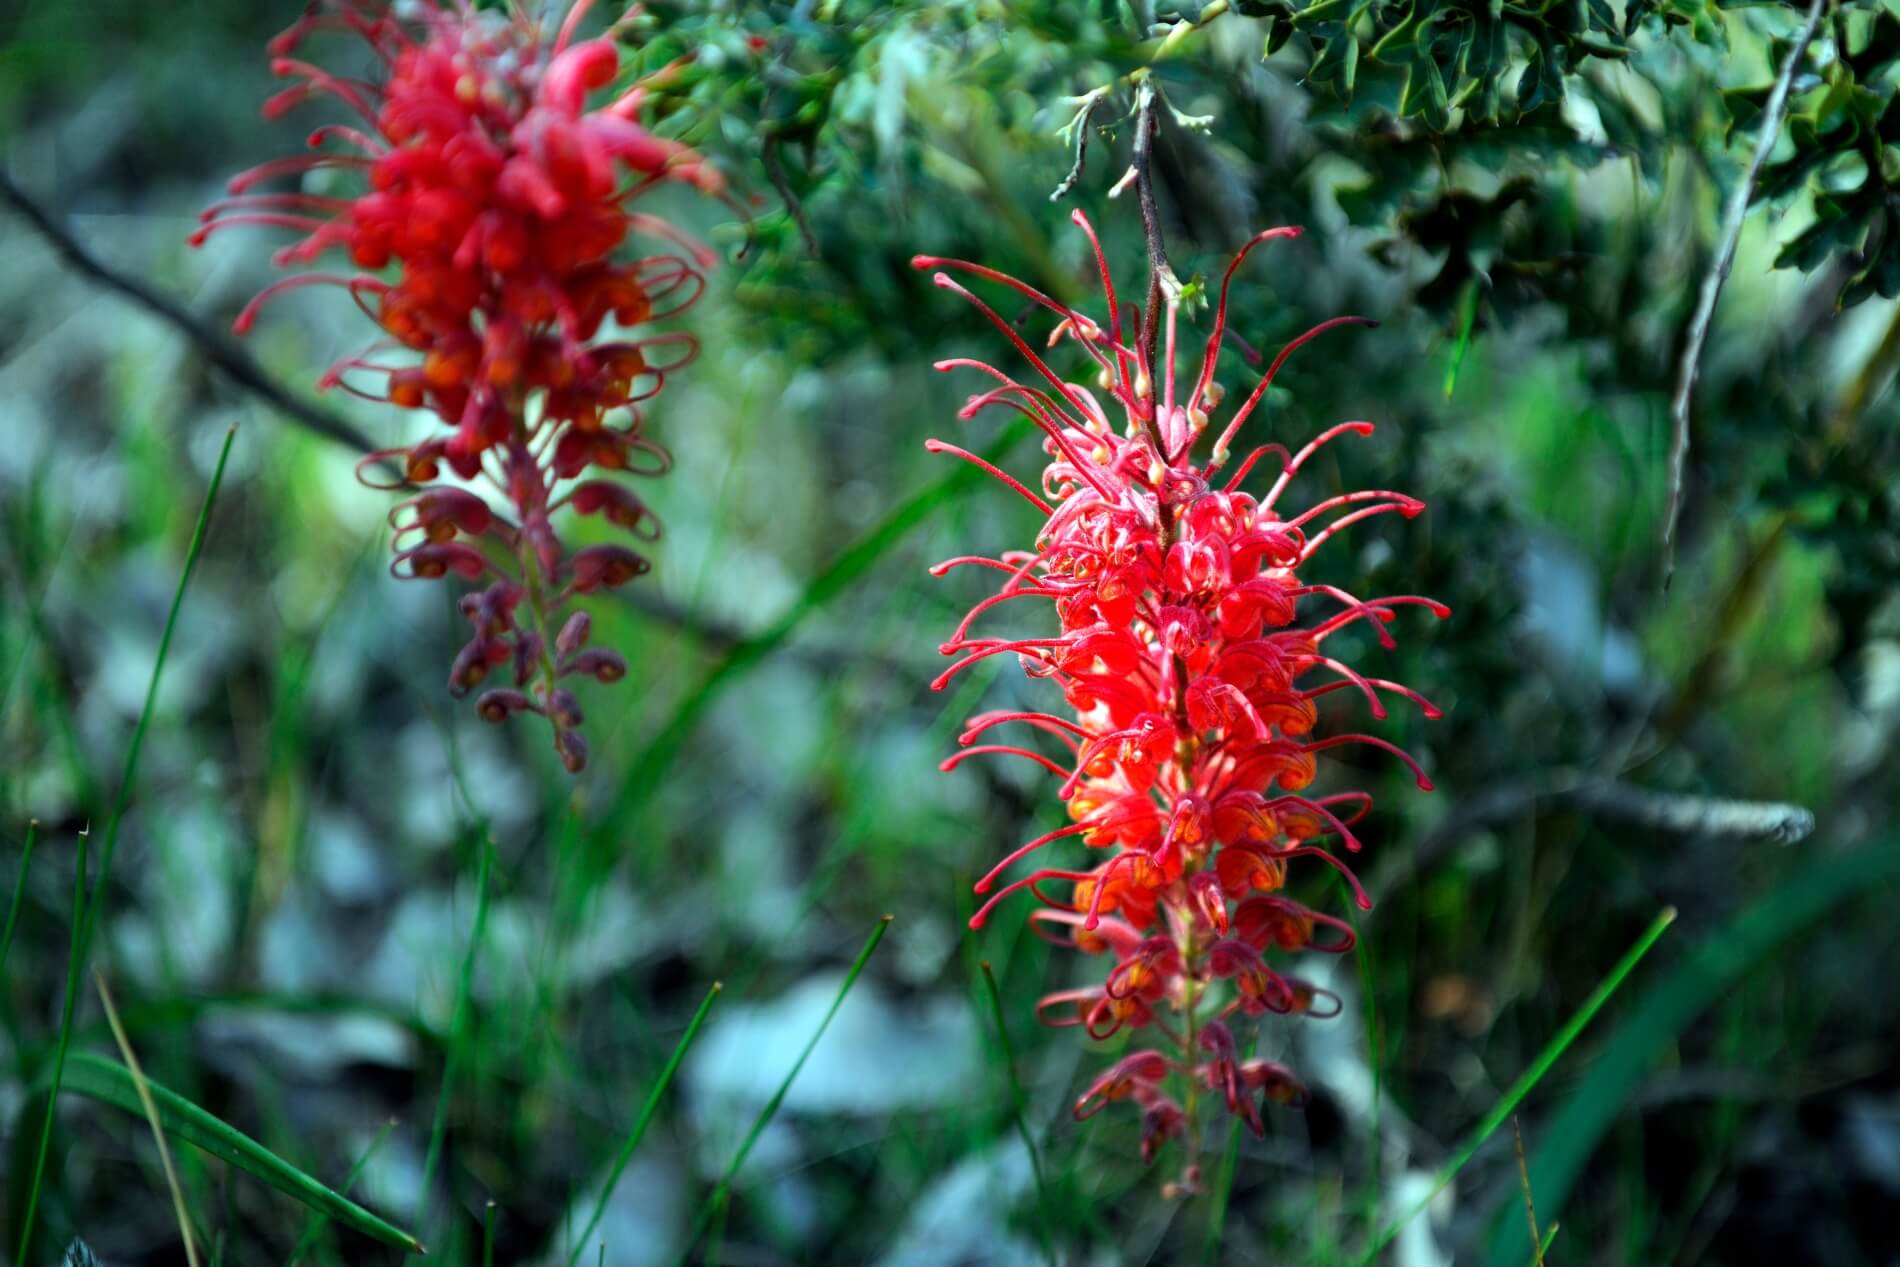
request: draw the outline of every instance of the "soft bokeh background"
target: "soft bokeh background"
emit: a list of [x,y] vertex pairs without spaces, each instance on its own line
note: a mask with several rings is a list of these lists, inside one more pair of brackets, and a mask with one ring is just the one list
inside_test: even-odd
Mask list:
[[[1312,468],[1305,491],[1396,486],[1431,503],[1422,519],[1367,523],[1320,570],[1357,593],[1433,593],[1455,617],[1401,622],[1399,651],[1359,656],[1438,700],[1447,719],[1388,723],[1440,784],[1426,797],[1388,763],[1341,752],[1322,778],[1374,790],[1361,951],[1329,980],[1349,1005],[1337,1021],[1266,1023],[1258,1049],[1301,1070],[1316,1100],[1238,1144],[1227,1202],[1166,1200],[1137,1161],[1133,1113],[1073,1124],[1067,1106],[1109,1055],[1030,1022],[1034,997],[1098,970],[1022,934],[1020,912],[969,934],[970,881],[1006,848],[1063,820],[1047,779],[978,764],[935,772],[970,712],[1048,696],[1000,660],[941,696],[925,689],[976,578],[929,579],[936,558],[1022,544],[1036,526],[1018,500],[923,453],[971,387],[929,370],[940,355],[1011,356],[998,337],[907,269],[912,251],[979,257],[1077,298],[1088,290],[1084,244],[1048,194],[1068,169],[1064,101],[1151,55],[1124,5],[1006,6],[656,6],[654,59],[699,50],[667,121],[760,197],[753,251],[722,266],[690,322],[706,350],[652,413],[676,469],[642,488],[668,525],[653,574],[595,609],[597,638],[629,653],[629,680],[587,692],[592,766],[569,779],[534,726],[484,727],[441,684],[458,639],[453,588],[387,578],[383,496],[353,482],[353,458],[224,380],[179,332],[73,274],[17,215],[0,214],[0,882],[12,886],[29,817],[42,825],[1,992],[7,1217],[19,1217],[66,967],[76,834],[108,813],[194,519],[227,426],[239,432],[148,735],[96,950],[148,1073],[334,1186],[420,1234],[438,1258],[473,1262],[492,1201],[497,1262],[562,1262],[665,1058],[712,981],[724,991],[607,1208],[605,1262],[670,1263],[745,1132],[811,1035],[879,915],[896,920],[742,1170],[729,1209],[696,1253],[724,1263],[1348,1263],[1429,1189],[1432,1175],[1665,905],[1681,918],[1519,1113],[1540,1227],[1560,1219],[1552,1263],[1900,1262],[1900,1088],[1894,741],[1900,722],[1900,543],[1893,494],[1895,303],[1835,301],[1878,245],[1774,271],[1777,249],[1813,222],[1812,179],[1851,189],[1853,173],[1798,172],[1750,219],[1703,364],[1677,574],[1662,587],[1668,392],[1725,195],[1753,143],[1718,90],[1766,85],[1795,12],[1674,4],[1631,36],[1632,59],[1581,63],[1565,103],[1433,134],[1370,60],[1348,107],[1325,89],[1326,30],[1262,57],[1262,23],[1230,13],[1171,47],[1159,73],[1180,113],[1212,115],[1207,133],[1171,121],[1159,156],[1176,267],[1207,274],[1257,226],[1306,224],[1241,275],[1235,329],[1266,349],[1336,311],[1379,317],[1296,354],[1253,434],[1295,444],[1344,417],[1381,424]],[[297,5],[26,0],[0,13],[0,126],[8,173],[94,251],[221,327],[269,276],[270,234],[183,241],[229,173],[297,145],[315,115],[264,125],[265,42]],[[110,1265],[184,1261],[154,1146],[138,1117],[71,1095],[59,1114],[35,1260],[81,1236]],[[1529,1261],[1523,1186],[1508,1124],[1385,1254],[1405,1265]],[[178,1147],[187,1204],[222,1263],[289,1261],[308,1212],[243,1173]],[[250,346],[296,392],[367,333],[350,306],[309,291],[274,306]],[[1103,196],[1126,160],[1126,127],[1094,144],[1078,192],[1126,277],[1139,278],[1133,202]],[[1819,827],[1794,845],[1734,830],[1720,799],[1811,808]],[[1043,1176],[1031,1172],[979,965],[994,964]],[[1816,46],[1816,75],[1876,37],[1873,5],[1844,8]],[[393,1262],[384,1246],[330,1227],[304,1246],[305,1262]],[[746,236],[719,206],[668,204],[734,256]],[[471,951],[482,840],[494,842],[490,909]],[[74,1043],[114,1050],[89,987]],[[402,435],[390,414],[332,400],[379,439]],[[797,197],[818,253],[808,251],[774,184]],[[1345,899],[1311,873],[1306,896],[1337,911]],[[1811,75],[1796,108],[1828,118]],[[1893,94],[1888,63],[1861,90]]]

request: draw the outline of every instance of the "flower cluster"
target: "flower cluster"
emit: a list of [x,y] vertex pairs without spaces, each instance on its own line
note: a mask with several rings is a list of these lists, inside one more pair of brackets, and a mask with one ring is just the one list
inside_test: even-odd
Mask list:
[[[564,611],[573,597],[622,584],[649,569],[646,559],[620,543],[568,550],[552,522],[557,511],[598,516],[646,543],[659,536],[657,518],[617,476],[662,474],[671,458],[642,432],[640,408],[698,350],[690,334],[634,332],[693,303],[716,256],[656,217],[630,209],[637,196],[669,181],[722,195],[720,175],[685,146],[651,135],[637,120],[651,75],[590,110],[587,97],[617,80],[620,56],[612,39],[574,40],[588,0],[577,0],[552,40],[518,8],[483,12],[467,1],[405,7],[409,22],[369,0],[339,0],[313,8],[271,45],[273,72],[294,82],[264,107],[271,118],[316,95],[339,99],[365,126],[323,126],[308,137],[312,153],[263,163],[230,181],[230,196],[208,208],[193,243],[224,227],[262,224],[305,234],[273,257],[279,267],[308,264],[334,249],[361,272],[300,272],[262,291],[236,319],[242,334],[272,296],[306,285],[341,286],[386,336],[326,372],[320,385],[435,415],[448,429],[412,446],[369,455],[358,472],[372,486],[415,491],[391,513],[399,578],[456,576],[486,586],[461,601],[473,633],[450,673],[450,690],[461,696],[507,665],[515,685],[485,691],[477,707],[490,721],[527,711],[549,718],[558,755],[574,771],[586,762],[579,705],[562,680],[583,675],[614,682],[627,672],[617,652],[587,648],[589,617]],[[322,30],[350,31],[367,42],[381,63],[380,84],[339,77],[294,56],[305,37]],[[354,197],[255,190],[269,180],[332,168],[359,169],[368,188]],[[620,248],[635,231],[669,240],[678,250],[621,260]]]
[[[1043,433],[1047,458],[1039,493],[967,451],[934,439],[927,446],[977,463],[1048,517],[1031,550],[949,559],[932,570],[987,568],[1003,576],[940,649],[957,659],[932,686],[940,690],[960,670],[995,655],[1015,654],[1031,677],[1051,679],[1063,692],[1071,715],[1011,710],[973,718],[949,769],[973,754],[998,754],[1036,762],[1059,779],[1071,822],[1012,851],[975,886],[987,894],[1009,868],[1052,843],[1074,837],[1106,859],[1074,870],[1044,865],[996,891],[970,921],[980,928],[1001,900],[1026,888],[1043,904],[1029,914],[1035,930],[1111,965],[1099,984],[1048,995],[1037,1013],[1046,1024],[1076,1026],[1105,1040],[1125,1027],[1154,1032],[1158,1045],[1135,1050],[1099,1077],[1075,1104],[1076,1117],[1130,1098],[1144,1112],[1143,1156],[1183,1136],[1189,1156],[1184,1186],[1192,1191],[1198,1096],[1214,1093],[1257,1133],[1261,1101],[1298,1102],[1305,1092],[1289,1069],[1242,1056],[1233,1018],[1289,1013],[1332,1015],[1339,999],[1275,966],[1282,956],[1305,950],[1341,953],[1353,946],[1349,923],[1308,909],[1283,893],[1290,863],[1313,858],[1343,874],[1362,908],[1371,905],[1345,862],[1326,846],[1358,851],[1353,825],[1371,806],[1361,791],[1309,797],[1317,753],[1345,744],[1372,744],[1390,750],[1431,786],[1414,760],[1386,741],[1356,732],[1316,738],[1317,701],[1340,688],[1361,693],[1374,717],[1384,717],[1383,692],[1416,701],[1428,718],[1439,712],[1414,690],[1363,675],[1326,653],[1330,636],[1355,622],[1365,622],[1390,646],[1386,624],[1406,605],[1448,610],[1419,596],[1362,600],[1332,586],[1300,580],[1300,569],[1325,542],[1351,524],[1390,511],[1411,517],[1422,503],[1383,489],[1330,497],[1291,517],[1276,509],[1283,491],[1323,444],[1374,429],[1359,421],[1329,429],[1297,453],[1267,444],[1248,455],[1223,479],[1231,443],[1290,353],[1323,330],[1362,319],[1336,318],[1293,340],[1229,418],[1203,466],[1193,453],[1224,395],[1215,378],[1234,272],[1255,246],[1298,230],[1269,230],[1234,257],[1193,379],[1176,380],[1177,297],[1151,314],[1158,354],[1125,337],[1119,304],[1099,242],[1080,212],[1075,222],[1089,235],[1106,297],[1106,323],[1081,314],[1034,288],[972,262],[918,256],[915,265],[973,275],[1003,286],[1057,316],[1050,346],[1066,339],[1080,345],[1097,370],[1097,391],[1061,377],[1008,322],[943,270],[935,284],[961,295],[992,320],[1048,385],[1022,383],[993,367],[964,358],[938,364],[939,369],[974,368],[996,380],[960,416],[968,418],[991,405],[1024,413]],[[1054,604],[1060,630],[1045,637],[995,637],[972,632],[977,620],[1025,597]],[[1262,457],[1280,459],[1279,475],[1262,496],[1240,490]],[[1061,758],[991,733],[1007,725],[1062,746]],[[1306,624],[1297,623],[1304,602],[1330,609]]]

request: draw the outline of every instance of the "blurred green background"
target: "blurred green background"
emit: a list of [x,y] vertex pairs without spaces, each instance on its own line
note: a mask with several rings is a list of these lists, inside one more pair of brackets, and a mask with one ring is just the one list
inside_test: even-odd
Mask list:
[[[453,587],[388,579],[384,495],[356,485],[352,454],[235,386],[178,329],[79,276],[9,207],[0,217],[0,884],[25,876],[0,999],[6,1256],[16,1244],[66,978],[78,833],[108,817],[194,522],[227,427],[238,434],[162,679],[94,950],[147,1074],[428,1242],[433,1260],[478,1261],[491,1201],[495,1261],[647,1263],[1351,1263],[1430,1190],[1435,1173],[1664,906],[1681,917],[1517,1114],[1539,1228],[1561,1221],[1550,1263],[1900,1263],[1900,849],[1891,825],[1900,706],[1900,503],[1892,492],[1900,257],[1886,211],[1900,185],[1892,5],[1829,8],[1702,356],[1675,577],[1662,584],[1670,401],[1692,304],[1800,9],[1691,3],[1515,6],[1489,66],[1469,61],[1498,9],[1420,2],[1439,35],[1407,44],[1405,4],[1245,4],[1177,30],[1172,6],[1063,0],[895,6],[833,4],[656,5],[629,33],[649,65],[696,54],[656,108],[665,130],[707,150],[757,206],[751,226],[684,196],[666,204],[728,255],[688,322],[706,348],[650,415],[676,467],[641,489],[667,524],[653,574],[594,608],[597,640],[628,654],[628,680],[586,692],[592,763],[570,779],[535,726],[485,727],[442,686],[459,638]],[[1178,272],[1212,274],[1255,228],[1303,223],[1236,280],[1234,329],[1265,349],[1340,311],[1378,318],[1296,353],[1248,434],[1295,446],[1338,419],[1374,419],[1377,436],[1332,447],[1301,491],[1392,486],[1430,503],[1421,519],[1367,523],[1317,568],[1355,593],[1431,593],[1455,611],[1351,657],[1444,706],[1436,724],[1397,712],[1379,732],[1418,753],[1440,790],[1425,797],[1390,763],[1335,751],[1321,781],[1373,790],[1360,949],[1326,980],[1349,1004],[1333,1022],[1268,1021],[1257,1049],[1300,1070],[1315,1100],[1234,1144],[1226,1199],[1166,1200],[1137,1158],[1135,1114],[1072,1123],[1067,1106],[1113,1053],[1032,1024],[1033,999],[1100,970],[1024,935],[1019,911],[970,934],[971,884],[1004,850],[1064,820],[1049,779],[978,764],[936,773],[968,714],[1052,695],[999,659],[941,696],[925,688],[979,579],[925,575],[937,558],[1024,545],[1037,525],[1020,502],[922,450],[933,434],[983,449],[1010,433],[952,416],[971,386],[929,369],[952,354],[1014,364],[998,336],[907,266],[915,251],[984,260],[1076,300],[1088,294],[1086,245],[1050,194],[1070,167],[1068,99],[1151,64],[1172,106],[1156,162]],[[220,329],[270,276],[268,233],[183,241],[230,173],[297,146],[320,110],[265,125],[266,42],[298,5],[17,0],[0,14],[0,127],[9,177],[91,250]],[[57,1112],[33,1261],[82,1237],[107,1265],[185,1261],[151,1132],[136,1114],[69,1094]],[[220,1263],[384,1262],[401,1256],[188,1146],[173,1144],[189,1215]],[[1533,1259],[1510,1124],[1382,1254],[1408,1267]],[[307,291],[272,307],[248,347],[294,393],[369,335],[351,306]],[[1133,199],[1105,196],[1127,162],[1126,88],[1104,104],[1076,192],[1125,278],[1141,276]],[[816,1029],[881,914],[896,919],[692,1249],[688,1238],[739,1144]],[[724,988],[588,1244],[575,1243],[666,1057],[714,980]],[[1040,1175],[1025,1148],[980,963],[994,965]],[[74,1050],[116,1054],[90,982],[79,994]],[[420,425],[348,400],[326,401],[383,442]],[[1309,873],[1305,898],[1343,913],[1345,896]],[[1004,464],[1026,476],[1038,455],[1019,435]]]

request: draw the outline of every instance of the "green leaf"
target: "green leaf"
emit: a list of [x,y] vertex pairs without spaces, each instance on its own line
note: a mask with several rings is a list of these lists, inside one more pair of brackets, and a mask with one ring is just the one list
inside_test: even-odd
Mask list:
[[1410,51],[1417,41],[1422,24],[1419,6],[1415,5],[1402,20],[1383,35],[1367,52],[1373,59],[1398,61],[1396,54]]
[[1307,6],[1299,11],[1296,19],[1301,27],[1310,27],[1315,23],[1340,20],[1348,16],[1356,0],[1316,0],[1313,4]]
[[[334,1221],[413,1254],[426,1252],[420,1241],[333,1190],[210,1113],[148,1078],[145,1083],[155,1102],[163,1129],[172,1138],[191,1144],[266,1183]],[[75,1053],[68,1058],[63,1088],[121,1109],[135,1116],[143,1116],[138,1092],[129,1070],[118,1062],[88,1053]],[[43,1092],[50,1087],[50,1070],[36,1083],[35,1092]]]

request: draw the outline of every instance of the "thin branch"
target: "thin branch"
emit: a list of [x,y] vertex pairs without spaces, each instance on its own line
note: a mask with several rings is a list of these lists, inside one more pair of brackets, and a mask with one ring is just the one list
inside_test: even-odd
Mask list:
[[80,243],[47,211],[22,190],[4,170],[0,170],[0,197],[13,207],[73,270],[108,290],[116,291],[174,327],[200,349],[208,361],[295,424],[364,453],[377,447],[365,433],[338,415],[296,397],[268,375],[254,358],[231,338],[205,324],[177,302],[138,279],[109,266]]
[[816,260],[822,256],[820,245],[802,204],[790,185],[779,154],[780,140],[776,135],[766,137],[761,147],[761,156],[769,180],[780,197],[799,232],[810,256]]
[[1802,29],[1787,55],[1766,104],[1754,154],[1745,176],[1731,191],[1715,256],[1702,285],[1690,324],[1671,405],[1673,431],[1668,472],[1668,501],[1662,533],[1664,589],[1673,577],[1676,534],[1684,488],[1684,479],[1690,440],[1690,402],[1717,300],[1731,269],[1742,226],[1758,179],[1778,140],[1785,117],[1793,79],[1827,8],[1828,0],[1811,0]]
[[1157,394],[1160,389],[1156,360],[1163,305],[1172,300],[1180,287],[1166,252],[1153,180],[1153,145],[1158,134],[1158,119],[1154,108],[1158,95],[1151,78],[1144,79],[1138,92],[1137,127],[1133,145],[1132,164],[1150,264],[1150,282],[1148,302],[1143,314],[1144,329],[1143,340],[1152,388]]
[[1566,801],[1600,817],[1675,835],[1794,844],[1813,832],[1816,818],[1806,807],[1788,803],[1747,801],[1664,792],[1574,767],[1558,767],[1499,784],[1457,806],[1404,856],[1374,880],[1374,887],[1390,892],[1437,864],[1443,855],[1469,839],[1476,830],[1514,818],[1548,801]]
[[[1181,288],[1167,256],[1153,180],[1152,157],[1158,122],[1155,107],[1158,93],[1151,76],[1143,76],[1137,89],[1136,124],[1129,170],[1111,193],[1111,197],[1132,182],[1135,186],[1146,240],[1150,275],[1147,296],[1141,312],[1138,342],[1143,372],[1152,399],[1158,399],[1161,389],[1157,353],[1164,305],[1175,301]],[[1158,421],[1158,407],[1150,410],[1145,425],[1157,454],[1167,454]]]
[[1570,799],[1594,813],[1659,831],[1686,836],[1709,836],[1787,844],[1799,843],[1814,831],[1815,815],[1803,806],[1787,803],[1749,801],[1662,792],[1627,783],[1608,781],[1580,786],[1570,793]]

